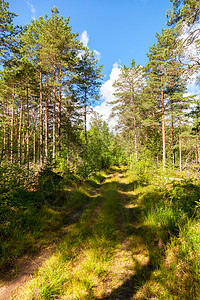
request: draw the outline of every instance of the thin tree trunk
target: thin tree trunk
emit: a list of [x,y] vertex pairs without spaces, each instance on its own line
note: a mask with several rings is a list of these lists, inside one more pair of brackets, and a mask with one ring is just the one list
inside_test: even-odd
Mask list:
[[23,119],[22,130],[23,133],[22,138],[22,164],[24,164],[25,160],[25,112],[23,109],[22,114],[22,121]]
[[198,163],[200,163],[200,145],[199,132],[197,132],[197,154],[198,152],[197,159]]
[[4,155],[5,157],[6,149],[6,133],[7,125],[6,127],[7,117],[7,104],[5,99],[4,112],[4,119],[5,117],[4,124],[4,133],[3,144],[3,148],[2,159]]
[[21,100],[20,116],[19,123],[19,128],[18,143],[18,157],[19,165],[21,165],[21,136],[22,124],[23,108],[23,100]]
[[43,90],[42,81],[42,72],[40,69],[40,153],[39,151],[40,155],[40,165],[42,165],[43,161],[43,102],[42,104],[43,99],[42,90]]
[[182,170],[182,147],[181,132],[181,117],[182,109],[182,105],[180,102],[180,107],[179,122],[179,152],[180,164],[179,162],[180,168],[180,173]]
[[48,95],[47,88],[48,84],[47,79],[48,79],[46,75],[46,94],[45,109],[45,160],[47,163],[48,157]]
[[[156,153],[155,157],[156,155],[157,168],[159,168],[159,155],[158,151],[159,153],[158,148],[158,141],[156,141]],[[154,109],[152,113],[154,122],[153,123],[153,136],[155,136],[155,128],[156,130],[155,121],[155,112]]]
[[87,91],[85,88],[85,95],[84,110],[84,120],[85,134],[85,146],[87,149],[87,118],[86,120],[87,114]]
[[67,115],[67,121],[68,119],[67,124],[67,162],[69,162],[69,133],[70,135],[69,126],[69,115]]
[[171,126],[172,138],[171,142],[172,146],[172,153],[173,165],[173,169],[175,166],[175,156],[174,141],[174,120],[173,116],[174,118],[173,113],[173,101],[171,98]]
[[132,98],[133,110],[134,126],[134,133],[135,145],[135,149],[136,161],[138,160],[138,156],[137,149],[138,148],[137,145],[137,132],[136,117],[135,103],[134,90],[133,93]]
[[61,97],[62,99],[61,90],[61,68],[60,66],[59,73],[59,90],[58,105],[58,155],[60,158],[61,150]]
[[54,76],[53,92],[53,160],[55,159],[56,153],[56,67],[54,64],[54,74],[53,78]]
[[17,155],[18,139],[18,110],[17,108],[14,118],[15,133],[14,148],[14,161],[17,161]]
[[148,130],[146,126],[145,131],[145,140],[147,143],[148,139]]
[[[10,123],[8,122],[7,130],[7,158],[10,159],[10,125],[9,127]],[[10,111],[8,105],[7,108],[7,122],[8,120],[9,122],[10,116]]]
[[27,149],[26,148],[27,152],[26,150],[27,161],[27,168],[29,171],[29,107],[28,98],[29,96],[28,91],[29,93],[28,89],[28,85],[27,87],[27,96],[26,94],[27,98],[26,96],[27,108],[27,145],[26,143]]
[[155,135],[155,114],[154,109],[152,113],[153,117],[153,135]]
[[161,66],[161,97],[162,113],[162,133],[163,149],[163,170],[165,169],[166,161],[166,140],[165,129],[165,125],[164,108],[164,99],[163,82],[162,65]]
[[[198,164],[198,145],[195,149],[195,152],[196,164]],[[198,144],[198,139],[197,141],[197,146]]]
[[34,110],[34,125],[33,140],[33,161],[35,165],[36,163],[36,114]]
[[13,85],[12,100],[12,110],[11,125],[11,163],[13,163],[13,146],[14,130],[14,87]]

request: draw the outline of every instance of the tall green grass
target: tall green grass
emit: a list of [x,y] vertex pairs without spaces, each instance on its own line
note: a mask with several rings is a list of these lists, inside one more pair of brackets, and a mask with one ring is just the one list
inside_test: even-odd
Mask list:
[[192,299],[190,300],[200,299],[200,267],[199,263],[200,259],[200,217],[199,210],[200,186],[196,181],[188,180],[169,182],[164,181],[159,185],[161,178],[157,183],[155,176],[152,180],[148,180],[151,184],[143,188],[140,199],[143,207],[143,227],[149,229],[146,233],[146,238],[149,245],[149,253],[151,262],[155,270],[152,272],[150,280],[146,284],[144,295],[148,298],[154,297],[157,299]]
[[0,237],[1,241],[0,246],[0,268],[7,269],[8,265],[13,264],[17,258],[25,254],[32,255],[39,251],[41,247],[47,246],[55,241],[58,236],[62,235],[62,228],[68,219],[68,216],[88,203],[90,196],[94,193],[94,189],[99,183],[99,179],[103,180],[101,176],[92,178],[88,181],[84,181],[76,176],[68,175],[58,181],[58,176],[50,170],[42,170],[39,174],[33,171],[29,171],[17,165],[13,165],[5,164],[0,166],[0,213],[1,217],[0,222]]
[[54,299],[58,298],[67,299],[93,299],[104,294],[104,290],[102,283],[108,274],[111,267],[110,265],[115,247],[119,242],[119,237],[118,233],[119,229],[118,218],[122,209],[121,202],[121,195],[117,190],[117,186],[113,181],[104,186],[104,189],[99,189],[99,194],[94,195],[91,202],[86,208],[78,222],[74,224],[66,226],[68,233],[65,238],[60,244],[57,250],[54,254],[40,269],[38,275],[33,281],[29,283],[21,293],[18,299]]

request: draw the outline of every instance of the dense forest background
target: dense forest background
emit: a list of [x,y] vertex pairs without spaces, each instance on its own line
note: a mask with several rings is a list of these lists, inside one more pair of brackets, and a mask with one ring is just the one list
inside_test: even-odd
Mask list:
[[[102,66],[98,66],[98,61],[93,52],[84,48],[78,39],[78,34],[73,33],[69,23],[69,18],[65,19],[59,15],[57,8],[53,8],[51,16],[40,17],[23,27],[13,26],[13,19],[16,15],[10,12],[8,3],[1,1],[1,63],[2,67],[1,76],[1,160],[28,167],[48,163],[55,163],[59,165],[65,165],[65,169],[77,173],[80,168],[86,177],[92,172],[115,163],[130,163],[140,160],[145,151],[157,167],[163,166],[163,170],[168,166],[182,170],[189,168],[198,171],[197,165],[200,158],[199,133],[199,98],[187,92],[187,87],[192,79],[198,83],[199,51],[198,3],[173,1],[173,10],[169,11],[167,17],[169,28],[163,29],[161,34],[156,33],[157,43],[150,47],[148,55],[149,61],[144,67],[135,64],[134,58],[130,67],[121,67],[120,75],[114,85],[116,90],[115,97],[116,101],[110,103],[113,107],[112,116],[118,116],[117,130],[114,134],[110,132],[108,126],[102,122],[100,116],[94,115],[92,129],[89,133],[86,128],[88,111],[96,104],[100,96],[99,89],[102,83]],[[94,146],[99,143],[98,147]]]
[[[199,25],[200,3],[195,0],[170,0],[174,6],[167,13],[167,28],[156,34],[157,42],[151,46],[147,54],[148,62],[146,66],[136,65],[134,58],[129,66],[120,67],[120,74],[114,85],[116,98],[108,104],[112,106],[112,117],[117,117],[118,122],[115,130],[111,131],[108,125],[97,113],[93,113],[89,130],[87,126],[87,117],[100,98],[100,89],[103,77],[102,70],[94,53],[82,45],[78,38],[78,34],[72,31],[69,18],[64,19],[56,7],[52,8],[50,16],[45,15],[22,27],[13,25],[13,20],[17,15],[9,11],[9,3],[0,0],[0,61],[1,65],[0,78],[0,210],[2,218],[0,224],[1,240],[2,268],[27,251],[34,252],[46,243],[45,231],[54,224],[56,229],[59,222],[48,208],[59,210],[66,208],[75,209],[87,202],[86,192],[66,190],[66,186],[72,187],[86,183],[96,187],[101,172],[114,166],[119,167],[125,166],[131,174],[136,174],[138,184],[145,186],[149,185],[152,179],[160,184],[152,194],[157,204],[148,202],[149,218],[160,229],[158,240],[167,243],[173,234],[175,248],[182,247],[181,254],[189,275],[185,282],[186,296],[178,294],[177,298],[164,299],[197,299],[199,274],[198,260],[199,250],[199,226],[200,190],[199,186],[200,154],[200,108],[199,95],[192,95],[187,89],[191,82],[199,83],[200,49],[200,29]],[[167,189],[165,184],[172,178],[179,181]],[[42,236],[41,240],[36,247],[35,241]],[[13,247],[20,240],[17,248]],[[38,299],[55,299],[43,297]],[[183,239],[181,243],[179,233]],[[176,199],[176,204],[171,203]]]

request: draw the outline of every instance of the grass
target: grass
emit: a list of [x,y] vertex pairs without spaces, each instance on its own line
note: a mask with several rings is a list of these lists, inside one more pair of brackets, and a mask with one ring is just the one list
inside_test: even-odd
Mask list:
[[199,287],[200,285],[200,270],[199,266],[200,256],[200,235],[199,210],[200,186],[195,182],[184,180],[181,182],[166,183],[159,186],[155,184],[155,178],[153,183],[143,188],[140,198],[143,206],[143,225],[146,230],[146,239],[148,242],[150,259],[153,266],[153,270],[149,279],[141,289],[137,299],[148,299],[152,298],[159,299],[200,299]]
[[0,237],[1,241],[0,248],[0,269],[3,271],[7,269],[9,265],[13,268],[17,259],[23,255],[33,255],[38,252],[42,248],[54,243],[58,237],[63,235],[62,228],[66,222],[70,219],[70,215],[79,210],[86,205],[94,192],[94,188],[99,182],[100,174],[96,179],[95,177],[89,181],[83,181],[79,186],[79,179],[73,177],[67,176],[60,182],[56,182],[56,174],[53,173],[43,174],[39,177],[32,172],[28,172],[16,166],[16,168],[1,167],[0,171],[1,175],[0,188],[0,212],[1,216],[0,225]]
[[109,274],[113,251],[119,242],[118,233],[119,229],[118,218],[116,211],[120,212],[122,210],[120,202],[121,198],[118,192],[116,183],[108,180],[108,184],[102,192],[100,189],[99,194],[94,196],[91,202],[82,215],[81,219],[75,224],[68,226],[68,234],[58,248],[55,254],[46,263],[40,270],[38,275],[25,289],[19,297],[19,299],[54,299],[62,296],[62,299],[96,299],[93,297],[103,295],[104,290],[101,286],[102,280]]
[[[79,299],[83,300],[96,299],[108,300],[113,299],[182,299],[199,300],[200,272],[199,266],[200,256],[200,225],[199,221],[200,213],[199,209],[200,187],[197,183],[192,181],[168,182],[153,178],[153,180],[145,174],[145,181],[132,172],[127,173],[125,169],[114,169],[109,170],[104,176],[100,175],[84,183],[77,185],[73,192],[73,197],[67,197],[65,211],[68,215],[64,217],[62,210],[50,210],[55,219],[62,218],[62,229],[65,234],[62,241],[58,243],[56,250],[44,263],[40,268],[37,275],[19,291],[18,299],[35,299],[39,300],[52,299]],[[102,181],[106,175],[106,180]],[[70,189],[66,192],[70,193]]]

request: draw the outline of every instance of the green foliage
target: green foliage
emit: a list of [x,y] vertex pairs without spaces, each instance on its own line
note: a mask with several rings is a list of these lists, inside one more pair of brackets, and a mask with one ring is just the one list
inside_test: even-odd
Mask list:
[[139,155],[139,158],[137,158],[137,161],[135,155],[133,155],[130,161],[130,170],[131,170],[135,173],[136,173],[139,179],[140,184],[144,184],[144,185],[149,183],[151,178],[155,175],[156,169],[157,168],[156,163],[154,159],[150,150],[143,147]]
[[187,214],[190,218],[194,217],[198,215],[198,205],[197,205],[200,198],[200,188],[199,186],[185,180],[178,184],[174,184],[171,193],[171,198],[175,206],[179,207],[179,208]]
[[[27,299],[31,297],[39,299],[54,299],[57,297],[62,297],[78,299],[94,299],[97,291],[98,284],[102,281],[112,268],[111,264],[115,248],[119,242],[119,237],[117,233],[119,229],[118,219],[123,211],[121,203],[121,195],[117,189],[118,187],[116,183],[108,179],[105,184],[105,188],[100,188],[99,193],[91,198],[89,203],[85,208],[78,222],[69,228],[68,233],[60,243],[57,250],[45,263],[40,269],[37,277],[31,281],[29,286],[25,288],[19,296],[20,299]],[[100,291],[103,295],[104,291],[101,287]],[[102,179],[102,175],[98,178]]]
[[199,239],[200,235],[199,228],[199,199],[200,193],[199,185],[186,180],[179,182],[170,183],[157,187],[152,183],[156,181],[153,179],[151,185],[145,188],[141,200],[144,207],[144,225],[151,229],[148,235],[149,242],[151,242],[152,236],[160,242],[160,253],[162,253],[164,244],[166,249],[165,256],[165,260],[159,263],[158,256],[158,252],[154,251],[150,251],[150,258],[156,268],[152,274],[151,279],[147,286],[148,295],[154,296],[158,299],[172,299],[172,294],[174,299],[198,299],[199,281],[200,276],[199,262],[200,256]]
[[125,155],[121,145],[120,145],[118,136],[114,136],[110,131],[108,126],[104,120],[103,122],[101,118],[98,114],[94,114],[94,117],[92,118],[91,127],[87,134],[87,146],[82,156],[82,164],[78,165],[77,173],[84,178],[88,178],[88,176],[96,172],[107,169],[111,166],[116,165],[121,165],[126,163]]
[[[93,182],[91,179],[91,184],[83,182],[78,176],[67,174],[63,177],[52,171],[52,166],[48,165],[36,175],[34,171],[27,170],[17,165],[5,163],[0,166],[0,213],[1,217],[0,222],[0,232],[1,242],[0,251],[1,257],[0,266],[1,268],[25,253],[32,254],[40,249],[40,247],[51,243],[57,231],[65,222],[66,217],[74,210],[80,209],[88,200],[88,195],[91,191]],[[99,179],[96,178],[95,184],[97,184]],[[82,184],[79,188],[76,184]]]

